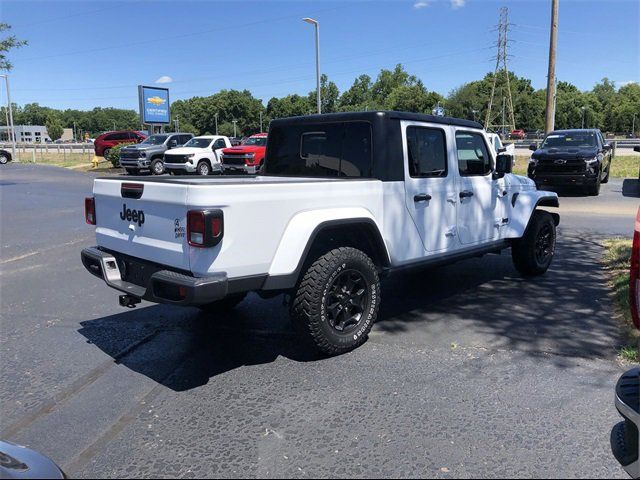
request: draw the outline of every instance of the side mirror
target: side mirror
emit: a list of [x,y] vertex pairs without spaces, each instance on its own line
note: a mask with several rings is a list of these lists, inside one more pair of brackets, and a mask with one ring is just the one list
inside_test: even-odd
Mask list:
[[177,147],[177,141],[175,140],[171,140],[168,144],[169,148],[173,148]]
[[513,160],[511,155],[505,154],[499,154],[496,158],[496,166],[493,178],[496,179],[504,177],[506,173],[511,173],[512,171]]
[[506,147],[502,147],[498,149],[497,152],[499,154],[506,152]]
[[536,151],[538,148],[537,144],[533,143],[531,145],[530,143],[529,150],[534,151]]
[[609,144],[604,144],[603,146],[603,150],[605,151],[609,151],[612,150],[612,146]]

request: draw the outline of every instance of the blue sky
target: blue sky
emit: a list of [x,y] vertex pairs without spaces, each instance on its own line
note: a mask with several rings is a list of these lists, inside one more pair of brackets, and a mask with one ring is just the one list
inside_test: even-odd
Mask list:
[[[321,70],[344,91],[359,73],[375,77],[381,68],[392,68],[397,62],[422,79],[428,89],[445,94],[460,84],[477,79],[493,69],[495,31],[500,6],[509,6],[511,23],[511,69],[521,76],[531,78],[535,88],[544,88],[545,82],[551,0],[520,1],[444,0],[250,2],[246,1],[130,1],[122,2],[1,0],[0,21],[12,24],[15,35],[29,41],[29,46],[11,53],[12,100],[19,104],[34,102],[57,108],[119,107],[137,109],[137,84],[152,84],[163,76],[170,77],[171,100],[211,94],[226,88],[249,89],[266,103],[271,97],[294,93],[305,94],[315,88],[314,28],[300,19],[309,15],[321,23]],[[636,0],[560,0],[557,76],[587,90],[605,76],[617,82],[640,81],[640,2]]]

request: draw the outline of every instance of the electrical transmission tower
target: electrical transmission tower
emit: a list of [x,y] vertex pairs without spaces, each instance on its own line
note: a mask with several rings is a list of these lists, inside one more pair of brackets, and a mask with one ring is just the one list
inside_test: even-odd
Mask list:
[[[515,122],[513,104],[510,86],[510,82],[509,73],[507,65],[508,56],[508,36],[510,24],[508,18],[508,8],[503,6],[500,10],[500,19],[497,28],[498,33],[496,63],[493,79],[493,83],[485,120],[485,129],[497,131],[508,129],[508,131],[515,130]],[[496,99],[502,99],[502,108],[498,108],[496,104]]]

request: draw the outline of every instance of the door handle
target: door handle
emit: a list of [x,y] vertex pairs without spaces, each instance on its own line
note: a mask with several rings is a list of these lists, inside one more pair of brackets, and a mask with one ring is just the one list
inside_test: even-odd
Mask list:
[[414,196],[414,202],[428,201],[432,199],[432,196],[428,194],[418,194]]
[[460,199],[468,198],[474,196],[474,192],[466,190],[461,192],[460,193],[459,195]]

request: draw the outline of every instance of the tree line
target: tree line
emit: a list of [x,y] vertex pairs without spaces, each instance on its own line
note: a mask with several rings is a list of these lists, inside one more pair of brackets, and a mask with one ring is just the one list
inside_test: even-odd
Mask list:
[[[428,113],[439,104],[444,107],[446,115],[484,122],[493,82],[493,73],[489,73],[480,80],[469,82],[453,90],[445,97],[434,91],[429,91],[420,79],[409,73],[399,64],[393,70],[382,69],[375,79],[361,74],[346,91],[340,92],[336,84],[325,75],[321,76],[321,100],[323,113],[370,110],[393,110]],[[306,95],[293,94],[279,98],[273,97],[265,104],[246,90],[223,90],[215,94],[174,101],[171,107],[171,116],[181,130],[199,134],[216,133],[233,136],[235,119],[237,136],[255,133],[266,129],[271,119],[316,113],[316,90]],[[599,128],[605,132],[630,133],[632,128],[634,113],[636,131],[640,130],[640,83],[629,83],[618,88],[610,79],[605,78],[588,91],[581,91],[569,82],[558,82],[556,101],[556,128],[580,128],[584,119],[584,127]],[[88,111],[70,109],[58,110],[31,103],[14,109],[14,124],[46,125],[50,133],[61,134],[63,127],[76,129],[94,136],[102,132],[117,129],[140,129],[140,121],[137,111],[112,108],[98,108]],[[509,75],[517,129],[540,130],[544,129],[545,89],[533,89],[530,80],[510,72]],[[0,122],[5,122],[4,106],[0,112]],[[173,122],[166,130],[173,131],[176,126]],[[497,108],[501,109],[501,99],[497,99]]]

